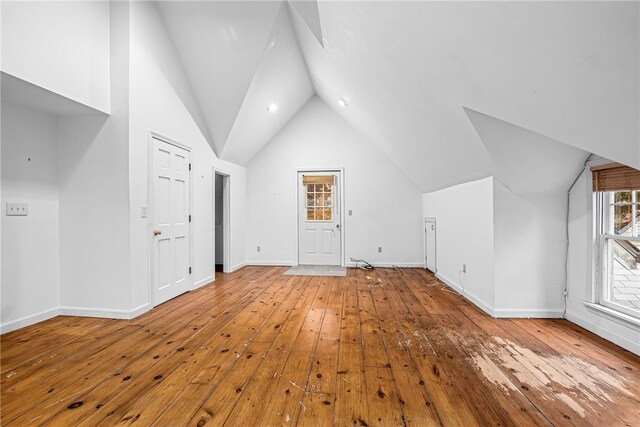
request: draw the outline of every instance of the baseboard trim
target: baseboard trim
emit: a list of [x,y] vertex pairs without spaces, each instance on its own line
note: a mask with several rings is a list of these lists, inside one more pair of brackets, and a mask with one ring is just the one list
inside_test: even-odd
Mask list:
[[444,283],[459,293],[466,299],[470,302],[492,317],[496,317],[493,309],[476,297],[467,291],[463,290],[461,286],[445,277],[439,273],[436,273],[435,276]]
[[571,322],[576,324],[605,339],[635,354],[640,356],[640,343],[628,339],[601,327],[581,317],[568,312],[566,315],[566,319]]
[[[384,268],[390,268],[394,267],[405,268],[424,268],[424,263],[401,263],[395,262],[397,263],[381,262],[373,262],[369,264],[371,264],[375,267]],[[352,268],[356,268],[356,262],[349,261],[345,263],[345,267]],[[362,267],[363,263],[361,262],[357,264]]]
[[32,315],[24,316],[24,317],[0,324],[0,334],[3,334],[17,330],[51,318],[56,317],[59,313],[59,308],[53,308]]
[[278,266],[289,267],[295,265],[293,262],[289,261],[247,261],[244,265],[251,266]]
[[61,315],[106,318],[130,320],[150,310],[151,308],[150,304],[146,303],[131,310],[111,309],[80,307],[59,307],[59,314]]
[[495,309],[494,314],[496,318],[562,318],[563,312],[561,309],[557,310],[553,309]]
[[212,275],[200,280],[196,282],[192,285],[192,291],[211,283],[215,280],[215,275]]
[[246,262],[242,262],[236,265],[231,267],[230,271],[224,272],[227,273],[232,273],[248,265],[247,264]]

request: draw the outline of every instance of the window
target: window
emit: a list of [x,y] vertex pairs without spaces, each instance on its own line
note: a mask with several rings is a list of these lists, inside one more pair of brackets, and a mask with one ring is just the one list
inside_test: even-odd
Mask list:
[[305,175],[303,178],[303,183],[305,187],[306,203],[306,215],[307,221],[333,221],[334,198],[335,184],[334,186],[335,179],[334,175],[312,176]]
[[597,171],[600,175],[598,179],[599,189],[594,184],[594,190],[600,190],[595,193],[597,229],[598,267],[597,293],[598,303],[609,308],[640,319],[640,179],[635,178],[639,173],[633,169],[627,168],[626,176],[634,179],[626,179],[623,184],[613,184],[609,175],[609,185],[606,185],[606,169]]

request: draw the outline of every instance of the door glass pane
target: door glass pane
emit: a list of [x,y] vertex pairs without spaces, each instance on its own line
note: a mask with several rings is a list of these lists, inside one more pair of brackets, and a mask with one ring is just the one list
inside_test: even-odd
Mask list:
[[325,183],[328,181],[334,182],[334,175],[329,176],[304,176],[307,181],[324,181],[324,183],[305,183],[304,186],[306,192],[305,196],[306,204],[306,221],[333,221],[333,197],[334,185]]

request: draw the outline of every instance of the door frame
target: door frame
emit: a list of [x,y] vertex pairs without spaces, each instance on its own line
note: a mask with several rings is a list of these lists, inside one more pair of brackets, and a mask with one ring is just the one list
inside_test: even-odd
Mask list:
[[320,173],[325,172],[340,172],[340,182],[338,187],[340,194],[339,198],[340,208],[340,227],[341,231],[340,244],[341,253],[340,266],[345,267],[345,242],[346,238],[345,227],[345,172],[344,167],[309,167],[305,168],[296,168],[294,173],[295,183],[294,187],[296,196],[295,197],[295,216],[296,220],[294,223],[294,254],[295,252],[294,266],[299,266],[299,233],[300,211],[299,202],[300,204],[300,195],[298,177],[299,173],[303,172],[316,172]]
[[[189,153],[189,161],[191,165],[191,147],[153,131],[149,131],[148,136],[147,193],[147,247],[149,255],[148,258],[148,276],[149,306],[152,308],[158,305],[155,300],[155,293],[153,285],[154,273],[153,265],[154,259],[153,250],[154,238],[153,234],[154,224],[154,182],[153,153],[154,139],[158,140],[185,150]],[[192,222],[189,222],[189,258],[189,266],[192,267],[193,243],[193,227]],[[189,172],[189,213],[191,214],[193,206],[193,194],[192,171],[190,167]],[[192,274],[189,274],[188,281],[188,285],[189,291],[193,290],[193,285]]]
[[437,274],[438,269],[437,260],[437,225],[436,227],[437,222],[435,217],[425,217],[423,222],[424,226],[423,239],[424,261],[424,268],[427,269],[427,249],[426,245],[427,241],[426,237],[427,229],[427,224],[433,224],[435,227],[434,232],[435,250],[434,254],[435,262],[435,269],[434,274]]
[[231,255],[231,250],[232,246],[231,239],[231,186],[232,184],[231,173],[225,170],[215,166],[213,166],[212,182],[213,190],[212,213],[213,241],[213,260],[214,282],[215,280],[215,266],[216,262],[215,255],[215,244],[216,240],[215,227],[215,182],[216,174],[223,176],[227,183],[223,188],[223,272],[228,273],[232,272]]

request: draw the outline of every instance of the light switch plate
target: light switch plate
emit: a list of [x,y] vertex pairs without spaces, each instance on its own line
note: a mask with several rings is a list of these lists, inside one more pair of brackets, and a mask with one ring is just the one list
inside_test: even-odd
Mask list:
[[147,218],[147,208],[146,206],[142,206],[141,209],[141,218]]
[[28,214],[28,204],[26,203],[8,203],[7,201],[6,206],[6,215],[9,216],[27,216]]

